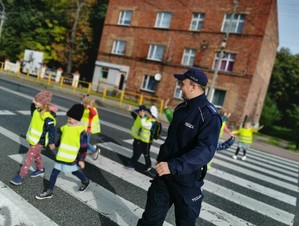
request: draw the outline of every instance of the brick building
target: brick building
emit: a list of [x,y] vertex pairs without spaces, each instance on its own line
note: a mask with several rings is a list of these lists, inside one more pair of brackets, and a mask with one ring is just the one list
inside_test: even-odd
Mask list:
[[233,114],[229,120],[233,123],[239,124],[246,116],[256,124],[259,120],[270,79],[278,45],[277,0],[258,0],[254,1],[236,0],[136,0],[110,0],[107,12],[93,77],[93,91],[101,86],[108,85],[124,90],[161,98],[171,98],[171,104],[175,105],[181,101],[181,94],[173,74],[183,72],[192,67],[199,67],[209,76],[208,91],[213,91],[208,95],[215,105]]

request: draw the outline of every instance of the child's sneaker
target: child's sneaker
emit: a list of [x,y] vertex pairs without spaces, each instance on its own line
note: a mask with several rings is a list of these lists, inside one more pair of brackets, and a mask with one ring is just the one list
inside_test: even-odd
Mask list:
[[237,156],[235,155],[232,156],[233,159],[237,159]]
[[100,149],[97,145],[94,145],[94,147],[96,150],[93,154],[92,152],[92,156],[93,160],[97,160],[101,150]]
[[23,183],[24,177],[19,176],[21,175],[16,175],[10,182],[11,184],[16,185],[21,185]]
[[39,200],[52,198],[53,194],[53,191],[49,189],[48,190],[43,192],[40,194],[36,196],[34,197]]
[[41,169],[37,169],[32,173],[31,173],[30,177],[34,178],[35,177],[39,176],[40,175],[44,175],[45,171],[45,169],[39,170]]
[[131,163],[127,163],[129,164],[125,165],[125,168],[131,170],[135,170],[135,164]]
[[245,161],[247,157],[245,156],[244,155],[241,159],[244,161]]
[[79,192],[84,192],[88,187],[90,183],[89,179],[87,182],[83,182],[80,187]]
[[150,167],[149,167],[145,169],[144,172],[150,172],[152,168]]

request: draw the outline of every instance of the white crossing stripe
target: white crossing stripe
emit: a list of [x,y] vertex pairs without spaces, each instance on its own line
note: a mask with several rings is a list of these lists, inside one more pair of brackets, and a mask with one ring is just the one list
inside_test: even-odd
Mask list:
[[[89,185],[88,190],[83,193],[78,192],[79,187],[81,182],[75,177],[70,173],[60,173],[58,178],[56,182],[56,186],[68,193],[93,209],[99,213],[109,218],[113,221],[119,225],[125,226],[136,225],[139,218],[141,218],[142,214],[144,210],[138,206],[123,198],[113,193],[99,185],[93,182]],[[47,157],[43,156],[44,167],[46,171],[45,173],[45,177],[48,181],[54,164],[54,161]],[[25,154],[17,154],[13,155],[8,156],[20,164],[23,161]],[[55,189],[53,193],[53,198],[55,198]],[[30,170],[34,171],[33,166]],[[165,223],[166,226],[170,224]],[[41,187],[41,192],[43,189]]]
[[[277,166],[283,168],[290,170],[290,171],[299,172],[298,162],[284,158],[283,158],[279,156],[275,156],[269,153],[264,152],[250,148],[250,149],[247,153],[247,155],[251,158],[253,158],[259,161],[263,161],[267,163],[267,162]],[[233,155],[235,152],[236,151],[232,149],[233,146],[236,150],[236,145],[235,143],[232,147],[227,150],[227,152],[231,153]],[[221,151],[222,153],[226,151]]]
[[[126,180],[126,181],[147,191],[150,185],[150,181],[152,178],[137,172],[137,171],[131,169],[127,169],[122,165],[102,156],[98,156],[100,157],[95,161],[88,158],[85,160],[88,162],[107,172],[108,172],[119,178]],[[201,211],[200,216],[201,218],[213,223],[218,226],[229,225],[234,225],[243,226],[252,225],[252,224],[232,215],[212,206],[207,204],[202,204],[206,206]],[[109,149],[118,152],[116,153],[121,153],[125,156],[129,156],[127,150],[120,146],[113,146],[114,148],[112,148],[110,145],[114,143],[104,144],[96,144],[99,146],[106,147],[110,147]],[[227,221],[227,225],[223,221],[219,221],[219,217],[222,220],[224,216]],[[114,149],[117,147],[121,148],[118,151]],[[212,215],[211,211],[214,211]]]
[[0,225],[28,225],[37,226],[41,225],[54,226],[58,225],[50,219],[29,203],[10,188],[2,182],[0,180],[0,208],[1,212],[0,217]]
[[[18,110],[17,112],[23,115],[31,115],[31,111],[29,110]],[[59,116],[65,116],[66,114],[66,112],[63,112],[60,111],[56,112],[56,115]]]
[[254,211],[274,219],[277,221],[291,225],[291,224],[294,220],[294,214],[292,214],[269,205],[254,199],[241,194],[214,183],[207,180],[205,180],[204,190],[206,190],[216,195],[226,199],[239,205],[244,206]]
[[[74,180],[74,176],[68,176],[69,174],[63,174],[63,173],[59,175],[56,184],[56,186],[67,192],[96,211],[106,216],[119,225],[126,226],[126,225],[130,226],[134,221],[136,226],[138,219],[140,219],[144,210],[138,206],[123,198],[113,193],[99,185],[95,183],[91,182],[91,183],[87,191],[83,193],[79,193],[78,190],[80,183],[78,180]],[[6,136],[12,140],[28,148],[29,147],[28,143],[24,139],[0,126],[0,133]],[[46,170],[45,176],[49,181],[50,173],[54,165],[54,161],[47,157],[43,156],[44,167]],[[25,154],[17,154],[13,155],[8,156],[20,164],[23,161]],[[164,226],[171,225],[164,221]],[[34,171],[33,166],[30,170]],[[113,167],[114,164],[109,164]]]
[[[92,182],[88,190],[84,193],[79,193],[78,190],[80,182],[72,176],[60,174],[58,179],[56,185],[76,198],[100,213],[108,217],[113,221],[120,225],[131,225],[139,219],[143,213],[143,209],[127,200],[111,192],[97,184]],[[209,192],[249,209],[273,219],[284,224],[291,225],[294,220],[295,215],[282,210],[219,185],[206,179],[203,189]],[[86,160],[91,164],[128,182],[145,190],[150,186],[149,177],[133,170],[124,169],[124,166],[105,157],[101,156],[95,161],[88,158]],[[217,169],[213,169],[207,172],[225,180],[238,185],[294,206],[296,206],[297,197],[293,197],[247,180],[243,179]],[[250,176],[284,188],[290,190],[298,192],[298,186],[255,172],[256,171],[266,172],[262,167],[251,167],[251,165],[242,161],[237,162],[244,167],[254,169],[254,171],[245,169],[235,164],[229,164],[236,161],[225,155],[219,155],[220,160],[215,157],[214,162],[222,166]],[[207,203],[203,202],[200,218],[219,226],[227,225],[254,225],[248,222]],[[126,157],[130,158],[132,154],[132,150],[121,146],[111,142],[96,144],[98,145]],[[0,126],[0,133],[22,145],[28,148],[28,143],[22,138],[8,130]],[[266,174],[292,182],[299,181],[291,177],[292,173],[282,177],[279,173],[267,169]],[[53,161],[47,157],[43,157],[46,170],[45,178],[49,179],[50,173],[53,166]],[[9,157],[20,163],[23,161],[24,154],[17,154]],[[159,149],[152,144],[151,152],[158,153]],[[144,159],[142,155],[139,162],[144,163]],[[132,144],[132,139],[124,141]],[[269,168],[277,169],[274,166],[266,166]],[[153,166],[157,160],[152,159]],[[272,159],[271,154],[267,158]],[[166,222],[164,225],[171,225]],[[290,168],[293,162],[290,162]],[[254,162],[254,158],[250,161]],[[110,212],[113,208],[114,212]],[[293,167],[298,167],[298,164]]]
[[[283,188],[286,189],[293,191],[298,192],[298,186],[270,177],[262,174],[263,173],[259,173],[252,171],[248,170],[235,164],[232,164],[228,163],[225,161],[218,160],[217,158],[214,158],[212,162],[220,165],[223,167],[225,167],[237,172],[253,177],[257,179],[265,181],[271,184],[273,184]],[[241,165],[244,162],[240,162]]]
[[[239,161],[238,163],[243,166],[247,166],[245,167],[247,168],[262,172],[275,177],[280,178],[287,181],[294,183],[298,183],[298,179],[293,177],[290,177],[284,174],[281,174],[271,170],[267,169],[263,167],[258,167],[255,165],[250,164],[249,161],[245,160],[247,161]],[[232,163],[236,163],[236,160],[230,157],[223,155],[219,155],[218,157],[222,159]],[[276,168],[273,167],[273,170],[277,169]],[[269,165],[268,166],[271,168]]]
[[17,112],[23,115],[31,115],[31,111],[29,110],[17,110]]
[[[248,189],[253,190],[260,193],[286,203],[296,206],[296,204],[297,198],[272,189],[249,181],[235,176],[219,170],[216,170],[212,168],[212,170],[209,170],[208,173],[226,180],[239,185],[247,188]],[[150,150],[154,153],[158,154],[159,148],[156,147],[152,145]],[[216,155],[219,157],[224,159],[228,159],[230,161],[234,161],[233,159],[225,156],[220,155]],[[223,166],[225,162],[219,160],[215,160],[215,157],[213,161],[213,162],[218,163]],[[276,173],[272,173],[272,171],[268,171],[275,176],[282,177],[283,179],[287,178],[281,175]],[[134,139],[126,139],[128,140],[123,140],[127,143],[132,143]],[[114,143],[112,145],[112,143],[107,146],[112,146],[111,150],[116,149]],[[297,184],[298,180],[293,178],[289,178],[289,180],[295,182]],[[249,166],[249,168],[258,169],[255,167],[251,167],[251,165],[247,164],[244,165]],[[142,164],[144,161],[143,156],[141,156],[141,160]],[[264,172],[266,171],[262,168],[261,167],[260,171]],[[282,173],[288,174],[288,172],[286,171],[282,171]],[[152,162],[156,162],[156,160],[152,159]],[[231,169],[236,168],[231,166],[230,165]],[[293,176],[297,176],[297,174],[292,174]],[[122,152],[118,154],[123,154],[123,152]],[[244,164],[244,161],[240,163]],[[269,180],[273,180],[270,177]],[[127,148],[123,148],[121,149],[125,149]],[[129,157],[131,156],[126,156]],[[275,169],[277,168],[272,168]],[[285,185],[288,186],[290,185]]]
[[242,219],[236,217],[226,212],[207,203],[203,202],[202,205],[200,216],[200,218],[205,219],[206,219],[213,224],[219,226],[254,226],[254,224],[252,224]]
[[[160,147],[157,147],[153,145],[151,145],[150,150],[151,154],[152,153],[158,154],[160,149]],[[132,144],[133,143],[133,139],[127,139],[122,141],[124,141],[124,142]],[[163,141],[159,139],[160,140],[154,140],[153,144],[157,143],[160,144],[160,143],[162,144],[165,142]]]
[[[247,208],[251,209],[276,220],[282,222],[292,222],[294,218],[294,215],[282,210],[276,208],[264,203],[241,194],[234,191],[213,183],[205,179],[205,184],[203,189],[216,195],[229,200],[243,206],[245,202]],[[109,147],[108,149],[127,157],[131,157],[132,151],[129,149],[110,142],[105,143],[100,143],[96,145],[104,147],[106,148]],[[267,189],[272,192],[267,196],[275,197],[278,193],[269,188]],[[296,198],[292,197],[285,196],[294,203],[296,203]],[[139,162],[144,162],[144,159],[140,159]],[[202,214],[199,216],[203,218]],[[209,221],[212,219],[205,219]],[[216,171],[219,172],[219,170]],[[156,160],[151,160],[154,161]]]
[[0,110],[0,115],[14,115],[16,114],[12,112],[7,110]]
[[207,172],[210,174],[230,182],[246,188],[262,194],[273,198],[291,205],[296,206],[296,201],[297,201],[296,197],[291,196],[278,191],[272,189],[244,179],[238,177],[220,170],[214,169],[216,168],[212,168]]

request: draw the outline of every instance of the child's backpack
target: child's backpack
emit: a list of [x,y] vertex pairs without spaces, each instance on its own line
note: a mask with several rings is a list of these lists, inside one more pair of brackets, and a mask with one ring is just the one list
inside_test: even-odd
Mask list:
[[155,126],[153,133],[153,139],[159,139],[162,129],[162,123],[160,121],[156,121]]

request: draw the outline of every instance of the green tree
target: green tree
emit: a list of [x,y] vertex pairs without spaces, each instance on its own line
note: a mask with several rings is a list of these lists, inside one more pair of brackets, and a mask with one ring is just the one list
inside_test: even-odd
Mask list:
[[92,62],[87,68],[93,68],[94,64],[100,36],[98,30],[101,30],[101,25],[106,11],[107,1],[87,0],[14,0],[2,1],[6,12],[6,19],[4,23],[1,42],[0,55],[0,60],[4,61],[8,57],[11,61],[22,60],[25,48],[44,52],[44,62],[50,67],[62,67],[66,69],[67,65],[71,65],[72,71],[78,70],[85,64]]
[[293,139],[296,145],[296,149],[299,149],[299,106],[297,105],[292,105],[291,108],[288,109],[287,112],[289,119],[291,122],[291,128],[293,131]]
[[292,123],[288,117],[287,111],[293,103],[294,104],[299,105],[299,55],[291,55],[289,49],[282,48],[277,54],[276,61],[274,66],[272,75],[268,91],[268,94],[271,98],[276,104],[278,108],[282,115],[281,118],[277,125],[289,127]]
[[271,129],[271,127],[281,119],[281,114],[276,104],[276,102],[271,99],[270,95],[267,95],[265,101],[261,117],[261,124],[264,125],[264,130]]

